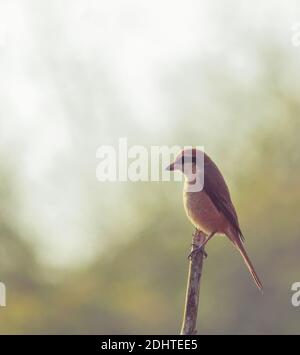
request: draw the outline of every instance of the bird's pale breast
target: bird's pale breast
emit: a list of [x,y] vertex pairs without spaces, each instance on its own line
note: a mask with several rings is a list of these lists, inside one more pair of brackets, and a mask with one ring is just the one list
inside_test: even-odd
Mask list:
[[186,213],[188,217],[192,223],[197,229],[209,234],[213,232],[218,232],[222,233],[226,227],[226,221],[224,217],[217,209],[212,202],[208,195],[204,191],[196,192],[187,192],[185,187],[183,198],[184,206]]

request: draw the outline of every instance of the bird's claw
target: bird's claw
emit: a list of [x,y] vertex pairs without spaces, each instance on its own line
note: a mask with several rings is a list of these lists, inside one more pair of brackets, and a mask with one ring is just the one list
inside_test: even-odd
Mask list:
[[[190,261],[193,257],[195,255],[200,252],[202,253],[205,259],[209,256],[208,255],[204,249],[202,245],[198,246],[196,246],[196,248],[190,252],[189,256],[188,254],[188,258]],[[193,248],[195,245],[196,244],[192,244]]]

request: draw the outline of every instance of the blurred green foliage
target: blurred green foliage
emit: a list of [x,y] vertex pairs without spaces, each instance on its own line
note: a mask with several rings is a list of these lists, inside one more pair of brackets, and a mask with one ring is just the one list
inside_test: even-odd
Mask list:
[[[185,217],[182,204],[182,186],[177,183],[147,183],[101,184],[95,181],[93,160],[99,137],[107,143],[105,129],[113,133],[115,137],[130,136],[130,144],[204,145],[207,153],[215,160],[228,182],[246,240],[246,248],[264,285],[264,296],[258,292],[240,256],[223,236],[215,236],[207,247],[208,257],[205,262],[200,296],[198,333],[251,334],[300,333],[300,309],[291,307],[291,288],[293,282],[300,281],[300,240],[299,236],[300,176],[300,109],[299,64],[291,59],[285,48],[248,36],[245,52],[247,58],[258,66],[253,77],[208,52],[205,60],[196,58],[183,62],[181,67],[170,68],[160,84],[164,91],[166,106],[172,102],[173,118],[167,122],[165,130],[144,128],[142,123],[133,121],[116,87],[103,75],[101,66],[95,59],[93,70],[86,64],[85,59],[68,52],[65,66],[60,67],[59,54],[64,45],[54,47],[48,64],[66,116],[70,118],[70,129],[76,148],[85,152],[81,162],[64,157],[57,170],[71,169],[78,170],[87,202],[82,210],[84,221],[90,223],[86,233],[88,247],[91,230],[97,235],[93,259],[85,263],[80,260],[71,267],[53,267],[44,262],[37,251],[38,231],[18,225],[20,206],[24,197],[15,176],[20,176],[20,170],[1,159],[0,172],[0,281],[5,282],[7,289],[7,308],[0,308],[0,333],[78,334],[140,334],[178,333],[181,325],[188,267],[187,256],[189,252],[193,229]],[[98,97],[99,90],[103,95],[102,108],[107,121],[99,120]],[[41,39],[40,47],[48,51],[48,43]],[[66,185],[72,183],[65,177]]]
[[[186,258],[191,238],[192,228],[186,221],[181,204],[181,186],[177,184],[135,184],[128,186],[127,203],[136,206],[139,230],[132,236],[130,224],[124,228],[118,225],[116,211],[110,210],[106,214],[117,221],[115,228],[110,230],[110,238],[117,241],[121,234],[129,234],[130,238],[121,245],[116,244],[101,252],[90,264],[72,271],[53,270],[37,263],[34,250],[14,224],[14,220],[7,218],[5,212],[15,199],[13,182],[1,173],[1,190],[0,279],[6,282],[8,293],[8,305],[0,310],[1,321],[0,329],[2,333],[177,333],[180,326],[188,266]],[[292,307],[290,288],[292,283],[300,278],[299,256],[300,242],[298,229],[300,196],[299,181],[300,174],[298,133],[300,128],[299,103],[282,97],[279,102],[285,106],[288,115],[279,119],[270,120],[263,130],[252,132],[251,145],[238,152],[236,175],[227,174],[247,242],[246,247],[264,283],[265,291],[263,297],[256,289],[240,257],[224,237],[217,237],[211,241],[207,249],[209,256],[205,263],[200,302],[199,333],[299,333],[299,310]],[[217,161],[222,168],[226,168],[226,161],[219,157]]]

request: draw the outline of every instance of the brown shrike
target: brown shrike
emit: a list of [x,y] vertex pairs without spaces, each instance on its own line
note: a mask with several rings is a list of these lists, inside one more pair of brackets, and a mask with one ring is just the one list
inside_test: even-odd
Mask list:
[[[172,171],[179,170],[184,174],[185,178],[183,197],[184,208],[189,219],[196,229],[206,234],[206,239],[200,247],[194,251],[204,250],[205,245],[216,233],[226,235],[241,254],[258,288],[262,291],[262,285],[248,256],[243,245],[244,238],[240,228],[236,211],[231,199],[228,187],[220,171],[214,162],[202,151],[195,149],[188,149],[182,151],[171,165],[166,169]],[[198,184],[197,188],[194,187]]]

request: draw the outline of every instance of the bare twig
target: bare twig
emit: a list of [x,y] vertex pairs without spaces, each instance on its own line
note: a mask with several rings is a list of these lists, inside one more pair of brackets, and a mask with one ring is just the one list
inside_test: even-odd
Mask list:
[[[190,335],[197,334],[196,326],[197,320],[198,307],[199,299],[200,283],[201,279],[203,262],[204,250],[201,252],[193,253],[190,261],[187,287],[184,314],[182,326],[180,335]],[[192,251],[199,247],[205,239],[205,234],[197,230],[193,236]]]

